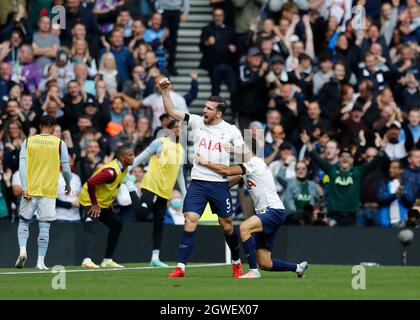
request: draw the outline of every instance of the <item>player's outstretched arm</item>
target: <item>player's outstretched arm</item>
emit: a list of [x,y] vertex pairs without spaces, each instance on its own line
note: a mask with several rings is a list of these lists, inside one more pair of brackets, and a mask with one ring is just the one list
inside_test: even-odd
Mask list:
[[169,87],[171,86],[171,83],[168,78],[164,77],[162,77],[159,81],[159,85],[161,89],[162,93],[163,102],[166,113],[171,117],[180,121],[183,121],[185,118],[185,112],[176,109],[170,97],[170,91]]
[[228,166],[224,165],[218,164],[209,163],[204,157],[197,153],[196,158],[196,163],[205,166],[219,174],[225,176],[229,176],[240,175],[244,174],[244,170],[243,166],[239,165]]
[[230,188],[238,184],[242,179],[242,177],[240,176],[234,176],[230,178],[229,181],[229,186]]
[[134,159],[133,163],[129,168],[129,172],[130,172],[132,168],[139,166],[139,165],[147,160],[154,154],[159,150],[162,144],[162,140],[160,139],[155,139],[149,146]]
[[60,161],[63,172],[63,176],[66,184],[65,189],[65,195],[69,195],[71,191],[71,185],[70,187],[72,176],[71,169],[69,163],[69,159],[68,150],[67,146],[64,141],[61,141],[60,147],[61,149],[61,153],[60,151],[61,156]]

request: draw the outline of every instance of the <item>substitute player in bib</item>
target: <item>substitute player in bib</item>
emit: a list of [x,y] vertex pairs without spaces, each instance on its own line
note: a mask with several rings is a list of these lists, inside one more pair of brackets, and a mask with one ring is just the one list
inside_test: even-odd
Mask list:
[[72,176],[69,164],[67,145],[57,137],[53,135],[56,124],[55,118],[47,115],[40,118],[40,134],[31,137],[24,141],[20,153],[19,168],[19,172],[22,185],[23,195],[20,205],[19,212],[18,240],[20,248],[20,253],[15,265],[16,268],[23,268],[27,258],[26,246],[29,235],[29,225],[36,211],[39,224],[38,251],[38,258],[36,268],[43,270],[49,270],[45,265],[45,258],[49,241],[49,236],[50,222],[56,220],[56,211],[55,211],[59,176],[61,163],[66,186],[65,193],[68,196],[71,190],[70,185]]
[[295,264],[272,258],[271,254],[275,237],[277,231],[284,223],[286,214],[284,206],[277,193],[273,177],[264,160],[256,156],[256,140],[252,138],[252,152],[246,147],[244,151],[244,157],[247,161],[242,164],[230,166],[211,163],[208,159],[201,155],[197,155],[196,162],[224,176],[237,176],[230,180],[229,185],[232,186],[236,184],[243,178],[256,209],[256,214],[244,221],[240,226],[241,239],[246,253],[250,269],[248,273],[239,278],[260,278],[261,274],[258,270],[258,265],[262,270],[273,271],[289,271],[296,272],[299,277],[303,277],[305,271],[308,267],[308,262],[303,262],[299,264]]
[[133,167],[137,166],[150,158],[148,169],[142,180],[141,185],[142,194],[139,200],[133,183],[126,183],[129,190],[136,216],[143,221],[152,210],[153,214],[153,246],[152,257],[150,265],[156,267],[167,267],[168,265],[160,261],[159,255],[163,236],[164,222],[164,218],[167,208],[167,202],[172,196],[172,192],[177,181],[181,192],[185,196],[186,192],[185,181],[182,167],[184,156],[184,151],[179,139],[181,127],[179,120],[171,120],[162,134],[168,135],[163,137],[155,139],[143,152],[136,157],[133,163]]
[[108,237],[105,255],[101,267],[106,268],[122,268],[124,267],[113,261],[112,257],[118,242],[119,236],[122,230],[122,223],[113,211],[112,205],[118,193],[121,184],[126,176],[128,166],[132,164],[134,159],[134,153],[132,149],[123,145],[116,152],[114,160],[106,164],[94,173],[83,186],[82,190],[79,196],[79,202],[81,206],[82,213],[82,217],[84,224],[83,249],[84,259],[82,263],[82,268],[99,268],[99,266],[92,262],[92,257],[94,240],[96,225],[98,220],[105,224],[109,229]]
[[[183,277],[185,273],[185,266],[194,246],[196,229],[200,218],[208,202],[212,211],[218,215],[218,221],[224,233],[226,241],[231,251],[233,273],[233,277],[237,278],[243,274],[239,254],[240,239],[238,231],[232,225],[232,202],[227,177],[217,173],[204,166],[194,163],[191,174],[192,181],[188,189],[184,202],[183,210],[185,218],[184,231],[179,248],[179,259],[178,264],[174,271],[167,276],[172,277]],[[242,147],[244,143],[240,132],[236,127],[225,122],[221,117],[228,106],[222,97],[210,97],[205,104],[202,117],[185,113],[175,108],[169,94],[170,81],[166,77],[159,80],[165,109],[168,115],[180,121],[186,121],[191,128],[194,136],[194,153],[206,153],[211,161],[228,165],[230,160],[230,154],[224,149],[224,145],[232,144],[236,147]]]

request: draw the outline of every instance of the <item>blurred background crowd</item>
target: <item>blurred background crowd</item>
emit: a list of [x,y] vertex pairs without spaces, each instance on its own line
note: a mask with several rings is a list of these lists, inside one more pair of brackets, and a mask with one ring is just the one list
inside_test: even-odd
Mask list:
[[[213,20],[201,30],[199,49],[202,55],[198,68],[205,70],[211,81],[211,95],[220,95],[222,83],[227,88],[231,119],[241,130],[252,129],[255,135],[263,134],[265,160],[276,180],[277,190],[288,210],[288,224],[384,226],[415,226],[419,225],[420,191],[420,85],[420,6],[417,0],[368,1],[358,0],[209,0]],[[39,118],[46,113],[57,118],[56,135],[65,141],[69,148],[73,175],[72,195],[64,196],[64,178],[60,178],[57,211],[59,222],[80,222],[77,197],[82,185],[96,169],[111,159],[116,148],[123,144],[130,144],[138,155],[153,140],[158,130],[165,127],[170,120],[165,113],[156,80],[161,75],[175,77],[179,75],[177,68],[177,42],[180,25],[188,21],[191,8],[196,0],[2,0],[0,7],[0,222],[14,222],[21,192],[18,169],[20,147],[25,138],[37,133]],[[199,75],[192,69],[189,91],[178,93],[176,85],[170,94],[178,109],[201,112],[189,108],[199,94]],[[314,159],[318,155],[326,163],[339,168],[348,160],[354,168],[368,168],[359,179],[354,178],[352,168],[349,179],[332,180]],[[176,189],[168,207],[167,223],[183,224],[182,196]],[[238,221],[253,214],[252,203],[244,187],[237,189],[236,214]],[[116,204],[122,221],[135,221],[123,185]],[[146,167],[135,168],[131,174],[141,194],[140,184]],[[352,204],[343,210],[334,195],[336,190]],[[369,166],[381,148],[386,152],[377,164]],[[52,9],[61,4],[65,9],[61,21],[56,19],[60,12]],[[314,151],[309,152],[303,140],[308,139],[314,144]],[[59,26],[64,17],[65,27]]]

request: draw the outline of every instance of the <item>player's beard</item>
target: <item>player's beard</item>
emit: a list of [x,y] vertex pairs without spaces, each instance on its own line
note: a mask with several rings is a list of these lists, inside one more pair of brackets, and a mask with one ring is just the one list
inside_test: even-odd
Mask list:
[[213,117],[207,114],[204,118],[205,125],[206,124],[211,124],[216,118],[217,117]]

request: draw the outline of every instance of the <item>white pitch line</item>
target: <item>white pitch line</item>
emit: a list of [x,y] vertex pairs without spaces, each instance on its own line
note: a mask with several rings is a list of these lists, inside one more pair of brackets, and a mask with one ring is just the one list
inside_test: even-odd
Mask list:
[[[104,272],[115,271],[136,270],[159,269],[166,269],[176,267],[174,266],[169,266],[167,267],[135,267],[104,269],[86,269],[74,270],[54,271],[50,270],[46,271],[31,271],[27,272],[23,271],[21,272],[0,272],[0,275],[17,275],[40,274],[55,274],[61,272],[69,273],[90,272]],[[201,267],[206,267],[219,266],[226,265],[226,263],[213,263],[209,264],[189,265],[188,268]]]

